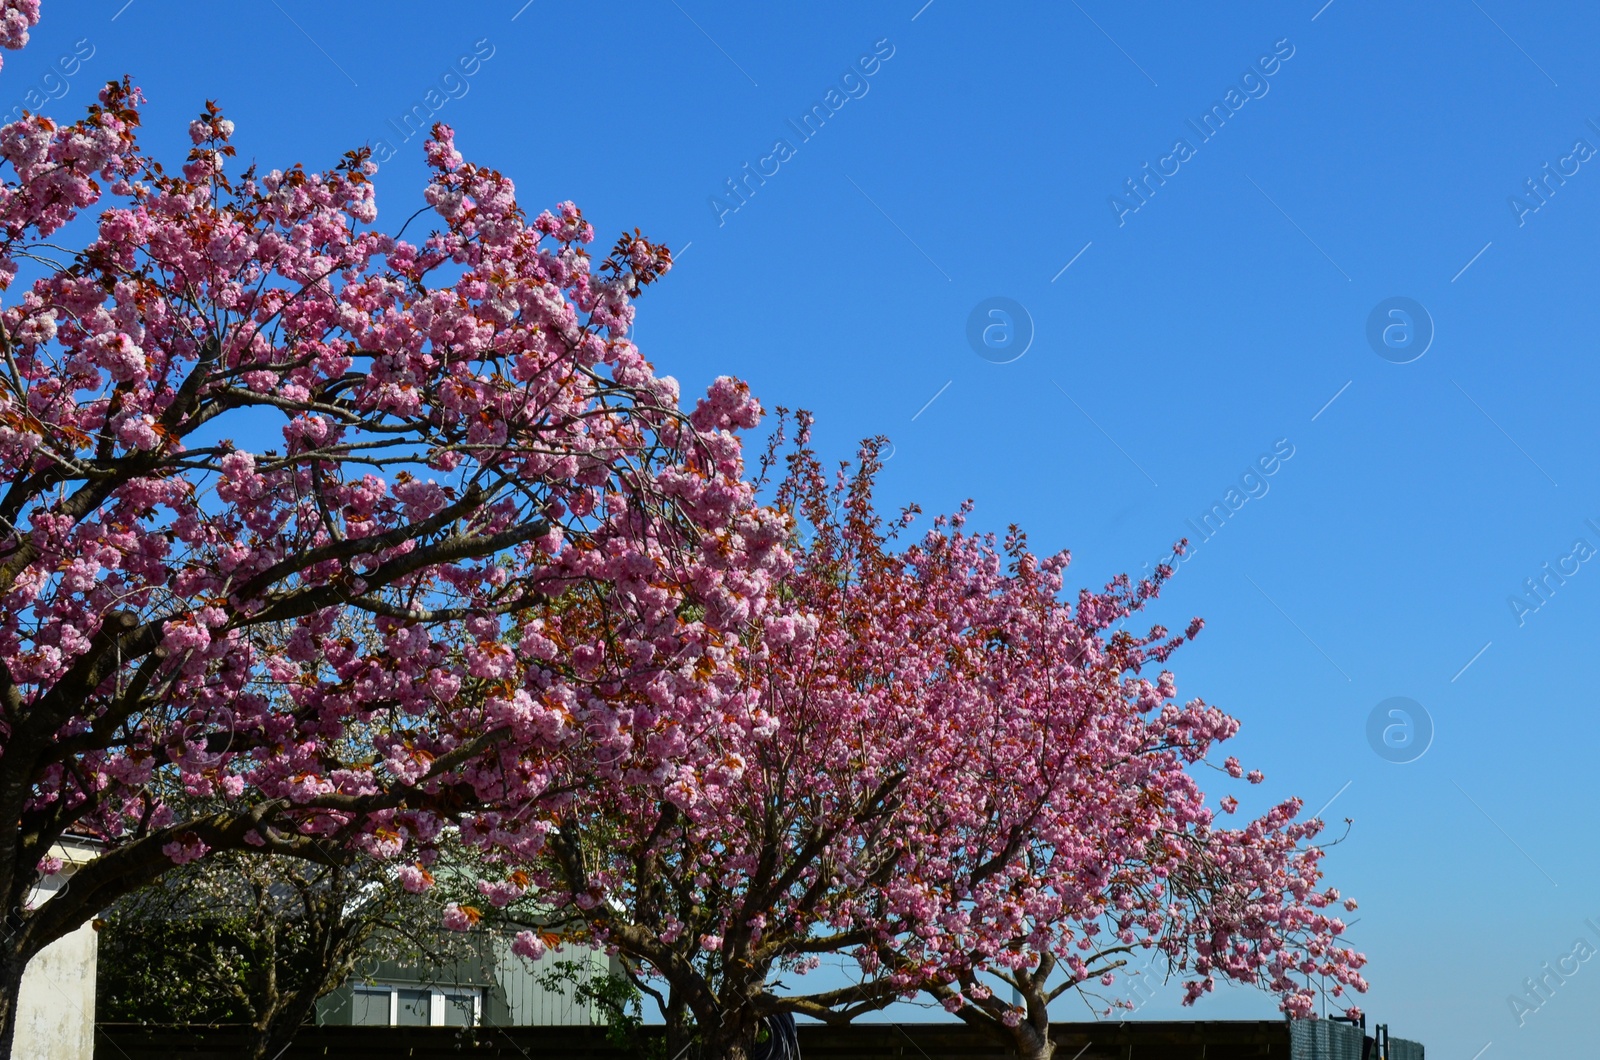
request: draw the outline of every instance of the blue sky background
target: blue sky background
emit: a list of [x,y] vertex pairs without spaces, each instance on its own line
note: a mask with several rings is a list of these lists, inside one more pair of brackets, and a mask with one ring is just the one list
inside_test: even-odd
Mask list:
[[[1600,549],[1600,474],[1595,459],[1597,156],[1521,222],[1507,199],[1583,140],[1600,150],[1600,26],[1581,3],[1328,3],[973,5],[952,0],[764,5],[663,0],[609,5],[389,3],[381,20],[362,7],[281,0],[249,7],[48,3],[33,47],[5,58],[0,104],[54,92],[45,113],[75,115],[104,80],[130,72],[147,91],[149,146],[171,159],[187,148],[186,123],[212,97],[237,121],[240,153],[268,167],[331,165],[348,148],[386,138],[396,152],[379,174],[380,222],[395,224],[421,204],[421,149],[391,127],[480,39],[494,54],[439,112],[469,158],[512,174],[530,210],[574,198],[608,241],[633,225],[680,251],[678,267],[641,301],[638,341],[691,394],[723,372],[746,378],[766,403],[813,409],[825,451],[845,457],[863,435],[892,437],[882,499],[946,511],[972,496],[980,525],[1022,524],[1039,549],[1071,548],[1075,582],[1093,585],[1157,559],[1280,438],[1295,452],[1181,569],[1158,609],[1170,626],[1202,614],[1208,629],[1173,659],[1182,694],[1204,696],[1244,720],[1233,750],[1269,782],[1240,792],[1247,810],[1292,792],[1354,827],[1327,861],[1332,881],[1363,903],[1351,936],[1370,954],[1371,1016],[1444,1059],[1576,1056],[1594,1048],[1600,961],[1585,963],[1519,1025],[1507,1000],[1584,937],[1600,948],[1600,905],[1593,651],[1600,620],[1600,564],[1584,563],[1520,624],[1507,600],[1582,537]],[[1365,335],[1370,310],[1397,295],[1423,305],[1436,333],[1421,359],[1399,365],[1379,356]],[[973,307],[994,295],[1022,304],[1035,332],[1025,356],[1004,365],[979,356],[965,336]],[[1420,704],[1435,732],[1427,752],[1409,764],[1386,761],[1367,740],[1367,719],[1378,703],[1399,695]],[[1207,143],[1189,126],[1281,40],[1294,54]],[[883,39],[894,54],[807,143],[788,127]],[[1139,1017],[1272,1018],[1268,997],[1229,989],[1185,1013],[1173,988],[1140,1009]],[[1121,226],[1109,199],[1184,136],[1196,153]],[[786,136],[796,151],[738,210],[720,218],[710,199]],[[74,77],[45,81],[53,60],[83,40],[94,52]]]

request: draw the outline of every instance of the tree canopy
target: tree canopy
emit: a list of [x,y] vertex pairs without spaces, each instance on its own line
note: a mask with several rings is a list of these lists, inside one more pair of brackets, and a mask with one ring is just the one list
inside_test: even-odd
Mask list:
[[[327,170],[237,168],[233,124],[210,102],[188,128],[193,148],[170,170],[139,147],[141,92],[123,79],[72,125],[28,114],[0,135],[0,601],[0,815],[18,825],[0,841],[0,1050],[9,1040],[22,968],[43,947],[178,866],[250,852],[336,868],[369,858],[412,893],[429,890],[442,839],[474,849],[483,902],[450,902],[445,924],[468,929],[491,908],[539,907],[515,948],[536,958],[553,935],[611,949],[719,1056],[745,1057],[765,1021],[795,1013],[840,1021],[922,991],[1035,1056],[1048,1056],[1048,1002],[1064,990],[1106,988],[1134,952],[1160,953],[1194,1000],[1224,977],[1269,989],[1291,1015],[1310,1015],[1315,977],[1360,991],[1362,957],[1340,944],[1311,823],[1292,799],[1239,829],[1222,826],[1193,774],[1239,723],[1152,670],[1201,628],[1125,630],[1170,574],[1067,594],[1067,555],[1034,556],[1018,529],[997,537],[968,530],[966,508],[913,537],[914,508],[887,519],[873,507],[881,441],[831,475],[812,451],[805,417],[791,446],[782,420],[756,470],[747,469],[741,435],[759,426],[763,409],[740,381],[720,377],[691,406],[628,337],[637,296],[671,269],[671,254],[635,229],[595,260],[593,228],[570,201],[530,216],[506,175],[465,161],[443,124],[427,140],[425,206],[392,230],[379,228],[373,162],[358,149]],[[97,837],[105,852],[47,900],[33,899],[64,835]],[[853,962],[854,984],[806,994],[773,979],[810,970],[827,954]],[[37,0],[3,0],[0,46],[20,47],[38,16]]]

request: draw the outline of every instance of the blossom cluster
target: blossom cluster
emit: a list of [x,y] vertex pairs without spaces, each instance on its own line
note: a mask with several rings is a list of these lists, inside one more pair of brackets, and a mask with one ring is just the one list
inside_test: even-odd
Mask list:
[[40,0],[5,0],[0,5],[0,49],[17,50],[26,45],[29,39],[29,32],[33,26],[37,25],[40,17]]

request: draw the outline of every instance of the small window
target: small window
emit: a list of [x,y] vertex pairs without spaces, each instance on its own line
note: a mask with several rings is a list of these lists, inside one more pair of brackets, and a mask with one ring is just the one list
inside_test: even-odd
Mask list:
[[432,991],[426,988],[398,987],[396,991],[397,1008],[395,1026],[426,1026],[431,1025]]
[[355,986],[352,1005],[352,1024],[360,1026],[388,1026],[391,1022],[391,989],[386,986],[369,986],[364,984]]
[[443,990],[444,1007],[443,1022],[445,1026],[456,1027],[469,1027],[477,1025],[480,1000],[480,991]]

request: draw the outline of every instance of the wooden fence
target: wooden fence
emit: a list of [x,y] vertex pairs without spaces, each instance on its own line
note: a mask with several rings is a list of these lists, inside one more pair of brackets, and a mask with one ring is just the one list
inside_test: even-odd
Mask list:
[[[603,1029],[588,1027],[482,1027],[470,1029],[327,1026],[305,1028],[279,1060],[330,1058],[341,1060],[444,1060],[464,1057],[502,1060],[628,1060],[628,1053],[608,1045]],[[1143,1022],[1056,1024],[1057,1060],[1288,1060],[1290,1053],[1288,1024],[1275,1021]],[[803,1060],[1003,1060],[1014,1055],[989,1037],[962,1024],[860,1024],[846,1027],[800,1026],[799,1033]],[[241,1038],[237,1029],[103,1024],[97,1028],[96,1060],[239,1060]]]

